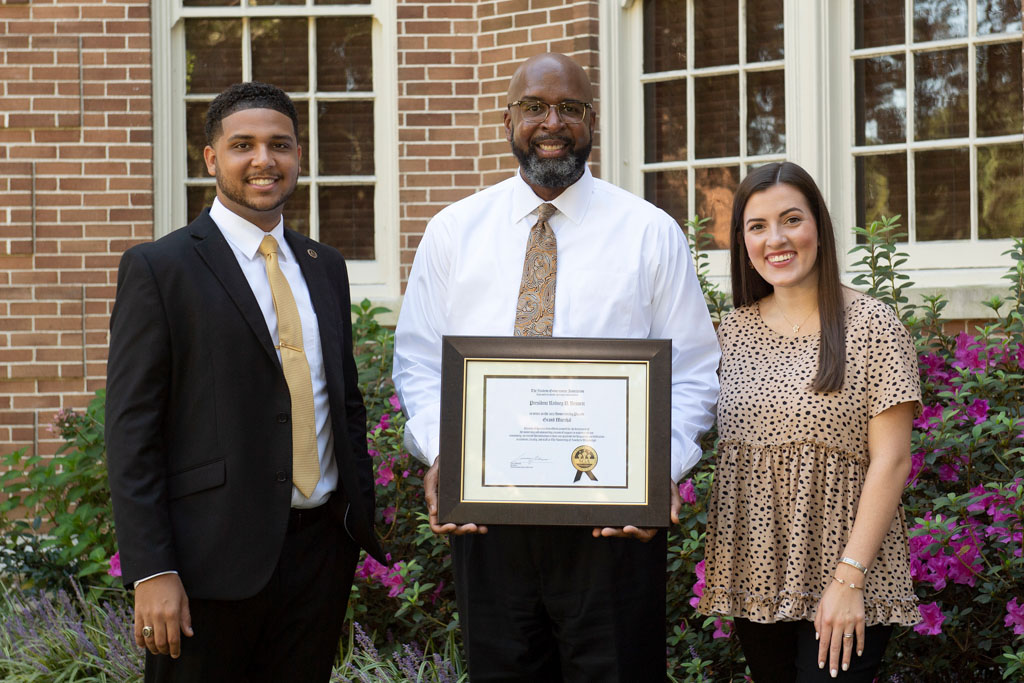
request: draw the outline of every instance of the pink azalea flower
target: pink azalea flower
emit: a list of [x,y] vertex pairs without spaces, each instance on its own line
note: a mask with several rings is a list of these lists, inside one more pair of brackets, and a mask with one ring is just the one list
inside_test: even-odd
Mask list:
[[686,479],[686,481],[679,485],[679,493],[683,502],[692,505],[696,503],[695,490],[694,484],[692,478]]
[[119,551],[113,554],[109,559],[109,568],[107,574],[113,577],[121,577],[122,575],[121,565]]
[[383,486],[388,486],[394,478],[394,474],[389,464],[378,468],[377,478],[375,480],[375,484]]
[[917,477],[919,476],[924,467],[924,452],[920,451],[912,452],[911,461],[912,467],[904,486],[909,486],[916,482]]
[[945,360],[939,355],[935,353],[923,354],[919,357],[919,361],[922,368],[926,380],[934,384],[943,385],[948,384],[953,375],[948,370]]
[[925,405],[920,416],[913,421],[913,426],[918,429],[929,429],[941,423],[943,414],[943,407],[937,404],[935,405]]
[[383,519],[386,524],[390,524],[394,521],[396,514],[396,509],[393,505],[385,508],[382,513]]
[[1024,635],[1024,605],[1018,605],[1016,596],[1012,600],[1006,603],[1007,614],[1004,620],[1005,627],[1012,627],[1015,635],[1019,636]]
[[983,370],[986,366],[986,362],[981,355],[984,351],[984,345],[973,336],[966,333],[959,333],[956,338],[956,349],[954,353],[956,359],[953,363],[953,367],[961,367],[976,370]]
[[408,478],[410,474],[410,470],[406,469],[408,470],[404,470],[402,474],[403,479]]
[[390,413],[383,413],[377,425],[376,424],[373,431],[381,430],[382,431],[388,429],[390,425],[390,420],[391,416]]
[[[368,554],[357,568],[356,575],[364,579],[374,578],[379,579],[385,576],[388,571],[388,567],[380,563]],[[390,553],[385,558],[390,561]]]
[[720,617],[714,621],[715,629],[713,633],[713,639],[728,638],[732,635],[732,621],[723,621]]
[[940,481],[947,482],[954,482],[959,480],[959,464],[954,462],[955,463],[943,463],[938,469],[938,474]]
[[436,603],[436,602],[440,595],[445,583],[443,579],[441,579],[438,584],[436,588],[432,592],[430,598],[430,603]]
[[401,405],[398,398],[396,394],[392,394],[388,399],[391,406],[393,410],[397,412],[397,411],[401,410]]
[[1016,361],[1020,369],[1024,370],[1024,344],[1019,344],[1015,353],[1013,357]]
[[982,424],[987,418],[989,410],[989,404],[987,400],[983,399],[975,399],[965,410],[967,417],[973,419],[975,425]]
[[692,589],[695,596],[689,600],[689,604],[696,609],[705,587],[705,561],[701,560],[695,567],[695,573],[698,579]]
[[941,632],[941,628],[946,616],[942,612],[940,607],[937,603],[919,604],[919,610],[923,620],[914,627],[915,632],[925,635],[939,635]]

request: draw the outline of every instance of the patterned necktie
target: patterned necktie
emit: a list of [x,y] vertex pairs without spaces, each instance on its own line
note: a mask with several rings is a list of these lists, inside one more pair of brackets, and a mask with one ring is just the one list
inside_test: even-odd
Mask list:
[[315,423],[314,403],[310,370],[304,351],[300,316],[290,287],[278,264],[278,242],[270,235],[265,235],[258,250],[265,257],[267,273],[278,321],[279,350],[284,374],[291,398],[292,450],[293,484],[307,499],[311,496],[320,478],[320,471]]
[[538,218],[530,233],[525,258],[515,323],[515,336],[552,336],[555,299],[557,264],[557,242],[548,220],[557,210],[551,203],[544,203],[538,209]]

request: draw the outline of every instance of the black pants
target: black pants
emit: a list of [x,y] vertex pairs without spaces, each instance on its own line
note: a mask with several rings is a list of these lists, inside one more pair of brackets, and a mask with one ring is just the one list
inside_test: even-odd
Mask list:
[[478,536],[469,535],[452,538],[458,604],[472,682],[537,683],[583,682],[627,683],[664,681],[666,672],[665,621],[666,537],[663,531],[647,544],[633,539],[592,538],[590,527],[539,527],[489,526],[489,534]]
[[327,683],[336,656],[359,549],[322,506],[311,522],[292,520],[278,564],[268,584],[253,597],[237,601],[189,600],[194,636],[182,638],[182,655],[175,660],[166,655],[146,654],[145,683]]
[[818,669],[818,642],[814,636],[814,624],[809,621],[796,621],[761,624],[737,617],[735,621],[735,629],[755,683],[802,683],[823,682],[837,680],[849,683],[871,683],[879,667],[892,631],[892,625],[876,625],[865,628],[864,655],[858,656],[855,651],[851,657],[849,670],[844,672],[839,665],[837,679],[831,679],[828,658],[824,669]]

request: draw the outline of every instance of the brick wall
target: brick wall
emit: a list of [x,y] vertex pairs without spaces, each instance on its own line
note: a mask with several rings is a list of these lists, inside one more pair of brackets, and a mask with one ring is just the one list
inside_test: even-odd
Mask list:
[[399,66],[400,252],[403,287],[417,246],[428,220],[445,206],[509,176],[517,166],[505,139],[502,121],[508,82],[516,66],[531,55],[549,51],[567,53],[586,68],[596,86],[598,79],[597,0],[457,0],[447,2],[424,0],[400,0],[398,7]]
[[83,408],[95,390],[104,386],[108,320],[120,254],[132,243],[152,238],[152,204],[149,0],[0,0],[0,454],[37,442],[38,452],[51,454],[56,446],[47,428],[54,413],[63,408]]

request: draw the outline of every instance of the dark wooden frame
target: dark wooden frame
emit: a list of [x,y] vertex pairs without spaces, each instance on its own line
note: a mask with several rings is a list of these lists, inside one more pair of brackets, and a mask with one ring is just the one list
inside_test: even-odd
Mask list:
[[[440,426],[440,456],[443,461],[440,472],[438,513],[440,523],[512,524],[667,527],[669,523],[671,439],[671,342],[666,340],[529,337],[493,337],[445,336],[442,341],[442,380]],[[486,502],[462,500],[464,399],[467,360],[560,361],[646,361],[648,370],[647,425],[647,473],[647,504],[552,504],[548,502]]]

